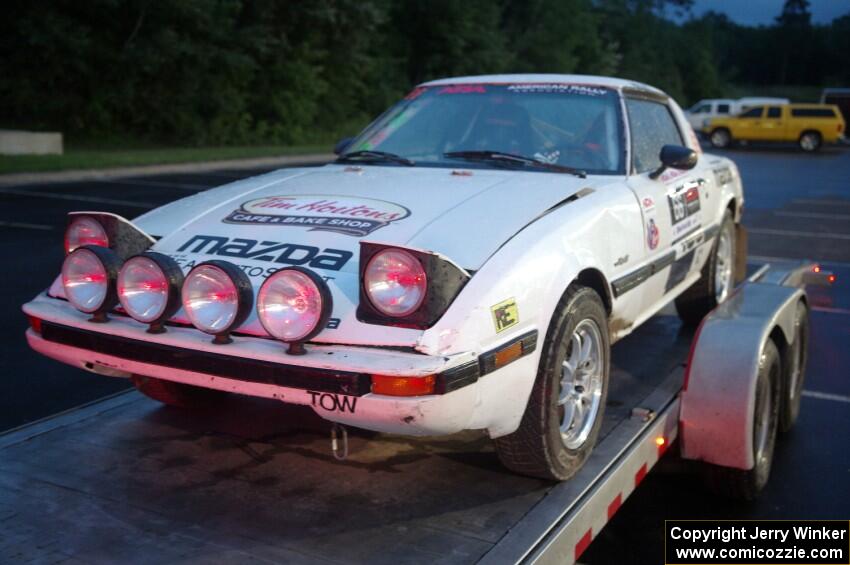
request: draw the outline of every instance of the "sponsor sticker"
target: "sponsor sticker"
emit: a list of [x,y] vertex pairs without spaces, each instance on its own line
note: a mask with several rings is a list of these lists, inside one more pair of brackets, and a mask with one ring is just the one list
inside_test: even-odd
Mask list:
[[225,223],[300,227],[309,228],[309,231],[330,231],[358,237],[367,235],[394,222],[410,216],[410,211],[405,207],[385,201],[363,198],[323,195],[308,196],[282,195],[262,197],[243,202],[240,207],[223,219]]
[[554,83],[521,83],[508,86],[508,91],[515,92],[548,92],[594,96],[599,96],[607,94],[609,90],[604,88],[585,85]]
[[654,250],[658,247],[660,240],[660,231],[654,219],[650,217],[647,229],[647,243],[650,250]]
[[499,333],[515,325],[519,322],[518,307],[514,298],[510,298],[491,307],[491,311],[493,318],[496,332]]

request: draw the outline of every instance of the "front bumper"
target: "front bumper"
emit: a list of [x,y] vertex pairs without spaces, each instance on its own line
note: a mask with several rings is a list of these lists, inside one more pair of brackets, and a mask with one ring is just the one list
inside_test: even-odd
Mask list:
[[[27,314],[41,320],[41,334],[31,329],[27,333],[28,342],[33,349],[51,358],[100,374],[125,377],[136,374],[199,386],[309,406],[328,420],[377,431],[414,435],[450,434],[467,428],[477,402],[477,380],[488,371],[496,351],[479,356],[472,352],[441,357],[388,349],[329,345],[308,345],[306,356],[287,356],[284,344],[270,339],[235,335],[231,344],[215,346],[208,335],[193,328],[170,326],[165,334],[148,334],[144,326],[129,318],[114,315],[107,324],[92,323],[67,302],[41,294],[23,308]],[[435,394],[415,397],[396,397],[370,393],[372,374],[402,377],[436,376]],[[536,344],[536,332],[531,341],[527,336],[523,351],[532,352]]]

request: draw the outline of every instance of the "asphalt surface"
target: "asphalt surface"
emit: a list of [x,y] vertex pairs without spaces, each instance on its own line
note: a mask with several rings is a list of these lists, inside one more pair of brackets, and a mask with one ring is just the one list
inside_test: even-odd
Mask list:
[[[850,508],[850,382],[846,377],[850,366],[850,351],[846,348],[850,334],[850,207],[850,150],[829,148],[813,156],[788,149],[742,148],[721,153],[735,159],[743,176],[746,199],[744,220],[750,234],[750,255],[755,258],[806,258],[818,260],[840,276],[834,288],[813,290],[812,345],[802,413],[798,425],[778,446],[771,482],[762,498],[752,505],[733,504],[704,494],[695,470],[671,456],[653,471],[584,555],[583,563],[661,563],[663,520],[679,518],[847,518]],[[125,381],[95,376],[38,356],[28,349],[22,334],[26,324],[19,306],[51,283],[63,259],[62,237],[67,211],[91,209],[113,212],[129,218],[183,196],[263,171],[259,170],[162,175],[100,181],[0,188],[0,258],[5,266],[0,282],[4,298],[0,316],[0,432],[112,394],[126,387]]]

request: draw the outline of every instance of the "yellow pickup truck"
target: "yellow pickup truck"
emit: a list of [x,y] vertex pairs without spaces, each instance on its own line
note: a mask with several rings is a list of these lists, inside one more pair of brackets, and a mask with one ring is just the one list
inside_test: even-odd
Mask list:
[[810,152],[818,150],[824,143],[836,143],[845,132],[845,122],[837,106],[822,104],[772,104],[752,107],[736,116],[711,119],[702,130],[707,135],[712,145],[717,148],[726,148],[735,141],[780,142],[797,142],[803,151]]

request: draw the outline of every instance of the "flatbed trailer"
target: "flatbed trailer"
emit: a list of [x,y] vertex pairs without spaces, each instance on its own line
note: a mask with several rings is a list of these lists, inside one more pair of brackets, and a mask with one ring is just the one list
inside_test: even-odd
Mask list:
[[[440,438],[413,438],[350,430],[345,461],[336,461],[328,439],[329,424],[307,409],[237,395],[203,409],[179,410],[162,406],[132,390],[0,435],[0,562],[127,563],[195,562],[468,563],[575,562],[666,451],[677,444],[688,361],[703,348],[691,330],[682,327],[671,310],[658,315],[613,347],[608,403],[599,442],[584,466],[574,478],[559,484],[516,475],[502,468],[484,432],[471,431]],[[798,287],[813,280],[809,264],[789,267],[755,266],[734,312],[755,309],[757,326],[772,330],[789,302],[804,296]],[[720,312],[716,324],[735,324]]]

